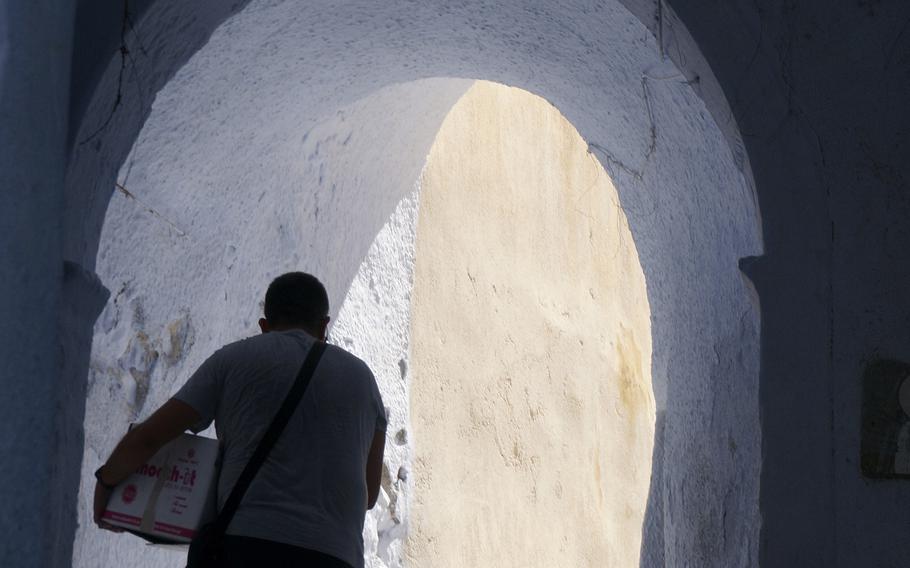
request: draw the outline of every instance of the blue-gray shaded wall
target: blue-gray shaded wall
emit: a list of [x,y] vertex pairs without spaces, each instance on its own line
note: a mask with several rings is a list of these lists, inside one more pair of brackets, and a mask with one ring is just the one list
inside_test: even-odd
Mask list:
[[761,505],[763,520],[761,560],[763,566],[906,566],[910,555],[910,481],[870,481],[861,477],[859,465],[861,378],[865,363],[878,356],[910,361],[910,197],[910,109],[910,4],[902,0],[833,3],[826,1],[705,2],[700,0],[675,0],[671,3],[691,32],[725,90],[750,157],[764,221],[765,255],[747,266],[760,295],[762,311],[761,399],[763,450]]
[[0,422],[4,433],[0,440],[0,524],[4,546],[0,547],[0,566],[48,566],[51,562],[45,535],[54,532],[52,511],[56,505],[50,497],[55,429],[55,385],[58,367],[57,318],[63,269],[60,243],[65,165],[69,74],[74,1],[8,0],[0,4],[0,147],[0,336],[0,374],[4,396],[0,396]]
[[91,323],[95,321],[105,305],[109,293],[95,274],[70,261],[64,261],[63,280],[57,326],[61,370],[54,384],[55,405],[54,412],[54,441],[51,448],[52,460],[47,491],[52,504],[47,511],[51,517],[50,526],[42,540],[51,557],[48,566],[68,566],[73,556],[74,539],[73,534],[77,520],[77,500],[73,498],[79,491],[84,443],[84,424],[87,395],[86,382],[92,346]]

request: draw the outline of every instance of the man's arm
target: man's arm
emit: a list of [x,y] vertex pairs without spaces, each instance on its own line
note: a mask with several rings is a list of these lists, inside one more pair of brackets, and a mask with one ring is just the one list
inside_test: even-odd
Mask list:
[[106,486],[116,486],[150,458],[162,447],[199,421],[201,417],[191,406],[179,400],[171,398],[145,421],[131,429],[117,445],[101,471],[101,483],[96,483],[94,505],[94,521],[104,528],[111,528],[100,521],[111,492]]
[[373,509],[378,498],[381,482],[382,468],[385,442],[386,436],[384,430],[376,430],[374,436],[369,453],[366,466],[366,477],[368,493],[368,498],[367,509]]

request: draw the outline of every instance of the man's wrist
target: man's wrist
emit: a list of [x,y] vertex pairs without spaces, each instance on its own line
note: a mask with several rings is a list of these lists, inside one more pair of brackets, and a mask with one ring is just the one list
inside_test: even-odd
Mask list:
[[94,475],[99,485],[100,485],[106,489],[110,490],[114,490],[116,488],[116,484],[110,484],[104,481],[103,474],[104,464],[95,471]]

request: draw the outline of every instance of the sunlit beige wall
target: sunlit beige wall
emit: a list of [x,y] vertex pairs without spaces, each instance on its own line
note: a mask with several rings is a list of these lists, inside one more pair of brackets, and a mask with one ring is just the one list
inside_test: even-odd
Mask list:
[[411,410],[415,459],[407,558],[410,566],[504,567],[513,566],[638,566],[641,530],[650,479],[655,413],[650,374],[651,338],[645,282],[628,226],[612,183],[572,125],[551,104],[522,90],[481,82],[470,89],[449,114],[430,153],[421,186],[411,326],[412,356]]

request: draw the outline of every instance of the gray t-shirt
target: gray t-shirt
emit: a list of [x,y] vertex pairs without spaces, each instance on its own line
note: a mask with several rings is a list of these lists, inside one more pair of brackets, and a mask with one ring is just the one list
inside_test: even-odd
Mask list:
[[[362,530],[367,501],[365,467],[374,432],[386,429],[386,415],[373,374],[364,362],[338,347],[329,345],[297,410],[254,479],[228,529],[227,533],[265,539],[320,551],[343,560],[358,568],[363,566]],[[223,347],[206,360],[174,397],[192,406],[203,419],[193,430],[203,430],[214,420],[217,436],[222,446],[223,460],[218,487],[219,509],[224,502],[292,385],[314,339],[303,331],[296,330],[258,335]]]

